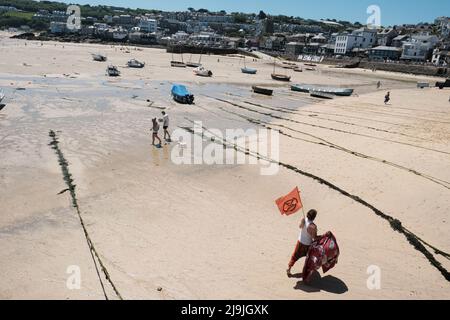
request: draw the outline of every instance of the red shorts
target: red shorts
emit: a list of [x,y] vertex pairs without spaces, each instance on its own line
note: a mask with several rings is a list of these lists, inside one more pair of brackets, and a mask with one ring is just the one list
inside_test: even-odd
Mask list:
[[295,249],[292,255],[291,259],[289,263],[289,268],[292,268],[299,259],[307,256],[310,246],[304,245],[299,241],[297,241],[297,244]]

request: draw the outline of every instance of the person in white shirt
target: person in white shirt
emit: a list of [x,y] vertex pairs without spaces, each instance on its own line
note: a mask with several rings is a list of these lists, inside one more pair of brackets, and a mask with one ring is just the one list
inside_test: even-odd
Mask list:
[[[169,142],[171,141],[171,137],[169,131],[168,133],[169,121],[169,117],[164,110],[163,112],[162,110],[163,119],[162,117],[163,122],[164,138],[165,140]],[[169,138],[166,138],[167,137]]]
[[314,222],[317,215],[317,211],[313,209],[307,213],[306,217],[302,218],[299,228],[301,229],[298,239],[297,244],[288,266],[287,273],[288,277],[292,277],[291,270],[292,268],[299,259],[307,256],[309,248],[313,242],[319,238],[317,234],[317,227]]

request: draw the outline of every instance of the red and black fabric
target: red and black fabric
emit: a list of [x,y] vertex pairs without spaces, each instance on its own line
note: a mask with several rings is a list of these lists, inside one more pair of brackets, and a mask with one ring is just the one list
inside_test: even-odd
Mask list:
[[323,272],[326,273],[335,266],[338,262],[338,258],[340,253],[338,244],[335,237],[330,231],[325,234],[317,241],[313,242],[309,249],[303,270],[303,282],[309,282],[314,272],[322,268]]

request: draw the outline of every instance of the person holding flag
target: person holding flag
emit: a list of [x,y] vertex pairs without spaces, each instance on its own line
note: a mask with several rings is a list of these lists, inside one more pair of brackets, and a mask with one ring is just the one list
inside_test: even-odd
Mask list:
[[287,195],[276,200],[275,202],[282,215],[288,216],[294,214],[300,210],[303,212],[303,217],[300,223],[300,229],[301,229],[294,252],[288,265],[287,274],[290,278],[292,276],[291,271],[292,268],[299,259],[307,256],[309,248],[313,242],[319,238],[317,235],[317,227],[314,222],[317,215],[317,211],[313,209],[308,212],[305,217],[305,214],[298,187],[297,187]]
[[286,270],[288,277],[292,276],[291,270],[297,261],[302,258],[307,256],[310,247],[313,242],[317,240],[318,237],[317,232],[317,227],[314,221],[317,215],[317,211],[313,209],[307,213],[306,218],[305,216],[301,219],[300,226],[300,232],[296,246],[288,265],[288,269]]

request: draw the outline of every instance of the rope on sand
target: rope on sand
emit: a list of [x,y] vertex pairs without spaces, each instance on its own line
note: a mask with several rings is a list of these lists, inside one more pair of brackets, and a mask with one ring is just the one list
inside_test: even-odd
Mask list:
[[[408,241],[413,247],[424,255],[431,265],[438,269],[445,279],[450,282],[450,272],[444,268],[440,262],[436,259],[430,251],[426,249],[425,245],[432,249],[436,254],[450,260],[450,254],[440,250],[424,241],[419,237],[403,226],[401,221],[383,212],[379,209],[357,196],[352,194],[324,179],[311,173],[302,170],[286,163],[280,162],[245,148],[239,146],[233,142],[229,142],[210,131],[206,127],[202,126],[202,130],[207,132],[216,137],[214,143],[222,144],[225,147],[229,147],[246,155],[254,157],[279,165],[279,166],[310,178],[334,190],[372,210],[377,215],[389,222],[392,229],[404,235]],[[191,128],[181,127],[185,130],[193,135],[197,133]],[[195,122],[190,119],[184,118],[192,123]]]
[[69,171],[69,165],[62,152],[59,146],[59,142],[55,132],[52,130],[50,130],[49,135],[52,140],[49,144],[54,151],[58,157],[58,161],[62,171],[63,178],[68,188],[59,193],[61,194],[69,190],[72,200],[72,204],[76,211],[80,221],[90,252],[102,289],[104,295],[106,300],[109,300],[97,264],[98,263],[105,277],[120,300],[123,299],[112,280],[109,273],[100,257],[88,232],[84,221],[82,217],[80,209],[78,204],[75,190],[76,186],[73,183],[74,181],[70,172]]

